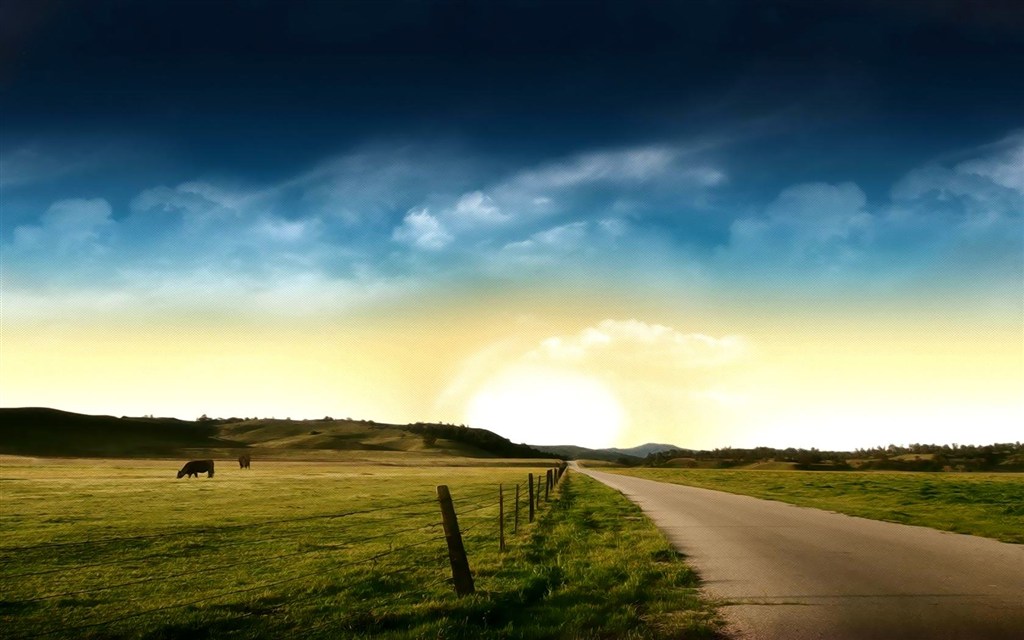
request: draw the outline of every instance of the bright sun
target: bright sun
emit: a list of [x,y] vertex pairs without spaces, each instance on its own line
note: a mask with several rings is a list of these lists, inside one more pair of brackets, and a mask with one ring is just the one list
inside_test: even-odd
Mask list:
[[540,444],[570,444],[594,448],[613,446],[624,421],[624,411],[612,391],[595,378],[544,367],[518,366],[506,370],[489,379],[471,399],[466,410],[469,425],[493,431],[517,443]]

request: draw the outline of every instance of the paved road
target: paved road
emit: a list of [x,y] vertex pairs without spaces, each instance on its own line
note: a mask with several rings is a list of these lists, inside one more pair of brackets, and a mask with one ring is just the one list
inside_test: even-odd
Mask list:
[[833,640],[912,639],[1024,640],[1024,547],[983,538],[865,519],[732,494],[580,469],[584,473],[620,491],[639,505],[702,576],[707,593],[726,602],[722,610],[730,624],[730,634],[742,639],[797,640],[816,638]]

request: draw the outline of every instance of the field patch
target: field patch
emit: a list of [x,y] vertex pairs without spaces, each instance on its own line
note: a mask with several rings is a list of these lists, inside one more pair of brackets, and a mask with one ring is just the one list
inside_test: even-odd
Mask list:
[[[612,621],[624,636],[657,638],[678,632],[713,634],[714,612],[697,597],[696,579],[682,561],[653,555],[668,545],[645,519],[620,519],[620,511],[636,509],[618,494],[582,477],[563,482],[540,507],[538,522],[527,524],[526,477],[549,469],[542,461],[487,460],[485,465],[441,457],[429,464],[403,466],[389,455],[375,464],[253,459],[252,469],[239,469],[236,460],[218,459],[214,478],[175,479],[181,461],[153,460],[39,459],[11,457],[0,458],[0,490],[4,499],[0,523],[0,621],[6,638],[48,637],[161,638],[190,637],[261,638],[291,637],[476,638],[500,628],[505,637],[549,637],[562,628],[601,629],[606,609],[593,600],[598,593],[629,587],[609,603],[633,603]],[[436,484],[448,484],[453,496],[478,594],[455,598],[435,493]],[[498,482],[505,486],[507,553],[498,552]],[[518,529],[513,533],[515,484],[522,495]],[[622,571],[642,577],[631,581]]]
[[820,471],[674,469],[630,468],[609,470],[617,473],[655,480],[724,491],[864,517],[993,538],[1006,542],[1024,544],[1024,474],[1010,473],[844,472]]

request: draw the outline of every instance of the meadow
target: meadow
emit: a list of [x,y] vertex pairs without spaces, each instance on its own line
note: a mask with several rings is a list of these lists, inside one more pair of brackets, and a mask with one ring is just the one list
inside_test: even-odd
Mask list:
[[1006,542],[1024,543],[1024,473],[857,472],[633,468],[609,468],[602,470],[649,479],[724,491],[864,517],[993,538]]
[[[620,495],[583,476],[568,475],[540,506],[536,523],[527,523],[526,474],[542,474],[551,464],[542,460],[472,460],[447,457],[406,459],[364,456],[347,461],[254,460],[251,470],[241,470],[233,460],[218,460],[215,478],[174,479],[180,462],[164,460],[0,458],[0,621],[6,638],[65,637],[102,638],[339,638],[467,638],[614,637],[633,638],[714,637],[721,623],[710,604],[700,597],[698,579],[640,512]],[[450,486],[476,585],[476,595],[455,597],[435,492],[438,483]],[[506,487],[506,553],[498,549],[498,483]],[[522,492],[518,530],[513,534],[515,484]]]

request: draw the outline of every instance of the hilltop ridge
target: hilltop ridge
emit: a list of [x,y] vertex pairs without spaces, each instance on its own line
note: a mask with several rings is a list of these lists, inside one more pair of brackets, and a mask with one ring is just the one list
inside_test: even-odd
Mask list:
[[495,433],[482,429],[436,423],[392,424],[363,420],[325,418],[317,420],[239,418],[211,419],[204,416],[195,421],[166,418],[89,415],[39,407],[0,409],[0,453],[17,455],[95,457],[179,457],[185,455],[234,455],[244,450],[257,450],[262,453],[297,457],[344,451],[414,452],[469,457],[547,457],[551,455],[523,444],[516,444]]

